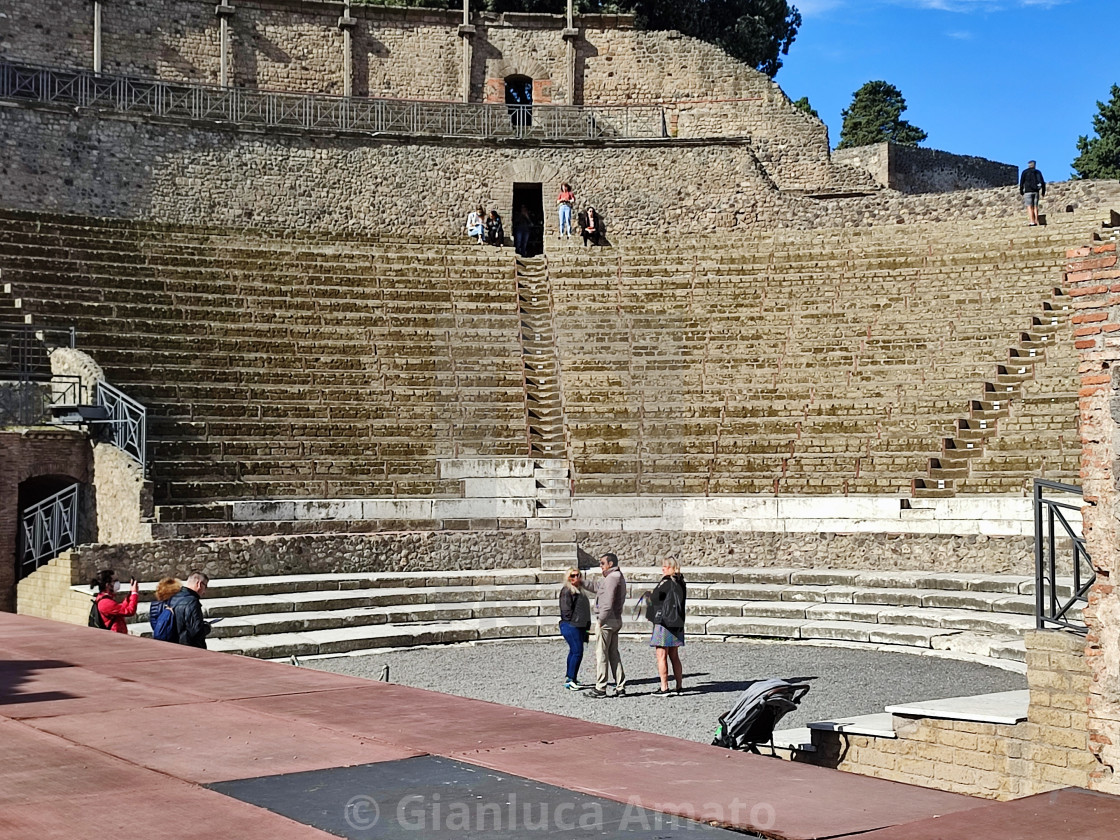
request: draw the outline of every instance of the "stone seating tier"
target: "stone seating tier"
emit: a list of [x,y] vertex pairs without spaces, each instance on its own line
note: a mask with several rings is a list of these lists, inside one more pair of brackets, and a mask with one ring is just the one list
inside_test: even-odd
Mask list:
[[[1055,282],[1067,246],[1092,226],[1082,214],[1063,214],[1043,229],[1009,229],[1002,220],[807,231],[761,231],[685,252],[652,242],[628,242],[615,249],[567,249],[549,260],[553,316],[546,332],[557,344],[563,386],[538,383],[522,356],[516,273],[508,254],[466,246],[323,234],[295,234],[0,211],[0,275],[40,323],[56,319],[77,324],[80,341],[115,381],[151,408],[154,469],[161,501],[322,493],[445,495],[456,490],[434,478],[433,457],[467,454],[520,455],[526,451],[526,383],[563,402],[580,492],[679,492],[678,478],[694,492],[900,492],[929,465],[987,383],[1017,384],[1022,377],[997,368]],[[1064,452],[1060,425],[1022,420],[1024,429],[1041,433],[1038,452]],[[1021,461],[1011,447],[987,472],[1000,489]],[[1014,445],[1033,445],[1023,433]]]
[[[210,648],[265,658],[323,655],[410,645],[557,635],[558,573],[523,569],[513,570],[295,576],[213,580],[204,604],[209,617],[222,617],[211,638]],[[1022,662],[1021,633],[1034,627],[1034,580],[1017,576],[765,568],[747,569],[711,567],[686,570],[689,582],[688,636],[712,639],[751,638],[893,645]],[[627,568],[630,589],[624,633],[647,634],[649,623],[633,617],[638,596],[660,578],[659,569]],[[148,635],[145,603],[131,631]],[[148,598],[155,584],[144,584],[141,590]]]

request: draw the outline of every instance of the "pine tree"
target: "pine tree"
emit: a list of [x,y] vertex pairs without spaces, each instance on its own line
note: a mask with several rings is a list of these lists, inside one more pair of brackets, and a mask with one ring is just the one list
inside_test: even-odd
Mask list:
[[889,141],[903,146],[916,146],[927,138],[927,133],[900,118],[907,106],[901,92],[894,86],[882,80],[867,82],[854,93],[851,105],[840,113],[843,119],[838,149],[847,148]]
[[1099,113],[1093,117],[1093,127],[1096,137],[1080,136],[1077,142],[1078,156],[1073,162],[1073,168],[1078,178],[1115,179],[1120,178],[1120,86],[1111,85],[1110,99],[1108,103],[1097,102]]

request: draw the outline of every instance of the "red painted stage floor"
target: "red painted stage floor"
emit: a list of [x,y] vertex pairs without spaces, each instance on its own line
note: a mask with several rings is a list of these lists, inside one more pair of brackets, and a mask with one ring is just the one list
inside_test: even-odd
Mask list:
[[[681,815],[764,836],[793,840],[863,836],[870,838],[1023,838],[1061,827],[1083,840],[1112,838],[1120,825],[1120,798],[1070,790],[1010,803],[998,803],[709,747],[696,743],[415,689],[177,646],[10,614],[0,617],[0,838],[69,838],[107,828],[158,832],[161,837],[256,840],[333,837],[543,837],[733,835],[683,820],[668,830],[641,830],[651,814]],[[416,829],[400,802],[426,803],[428,820],[443,791],[453,790],[495,806],[516,795],[540,798],[540,807],[570,815],[566,823],[501,831],[463,824],[446,831]],[[375,825],[352,808],[375,799],[383,820]],[[597,811],[606,821],[578,823],[579,815]],[[646,815],[626,824],[626,813]]]

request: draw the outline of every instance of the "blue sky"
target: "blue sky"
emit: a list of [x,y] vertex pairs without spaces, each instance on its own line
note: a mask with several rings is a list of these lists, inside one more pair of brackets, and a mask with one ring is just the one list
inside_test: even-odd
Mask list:
[[797,38],[775,80],[793,100],[805,95],[827,125],[833,147],[838,142],[842,120],[839,112],[850,104],[853,92],[867,81],[882,79],[899,88],[908,106],[902,117],[929,133],[923,146],[961,154],[973,154],[1022,167],[1033,158],[1049,181],[1069,179],[1078,136],[1091,134],[1097,100],[1108,101],[1110,84],[1120,84],[1120,34],[1113,4],[1104,0],[803,0],[791,0],[804,17]]

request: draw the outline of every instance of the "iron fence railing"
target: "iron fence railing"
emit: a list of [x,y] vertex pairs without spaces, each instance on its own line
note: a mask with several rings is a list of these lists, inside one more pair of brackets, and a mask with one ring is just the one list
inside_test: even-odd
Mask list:
[[660,138],[668,136],[664,106],[654,104],[585,107],[560,105],[518,105],[375,99],[283,92],[171,82],[147,78],[101,74],[83,70],[68,70],[0,61],[0,98],[101,109],[170,119],[231,122],[240,124],[313,130],[483,138],[585,139],[608,138]]
[[0,425],[35,425],[46,421],[50,415],[50,407],[56,402],[57,390],[52,384],[50,353],[54,347],[75,347],[75,333],[73,329],[53,329],[23,324],[0,325]]
[[76,483],[30,507],[20,513],[20,578],[25,577],[62,552],[76,545],[78,540],[80,485]]
[[146,459],[146,410],[144,406],[105,381],[97,381],[95,393],[95,404],[105,409],[108,417],[98,423],[105,423],[107,439],[143,466]]
[[1095,579],[1095,571],[1081,531],[1081,489],[1074,486],[1036,478],[1033,491],[1036,583],[1036,628],[1058,627],[1085,634],[1086,628],[1079,611],[1087,600],[1087,594]]

